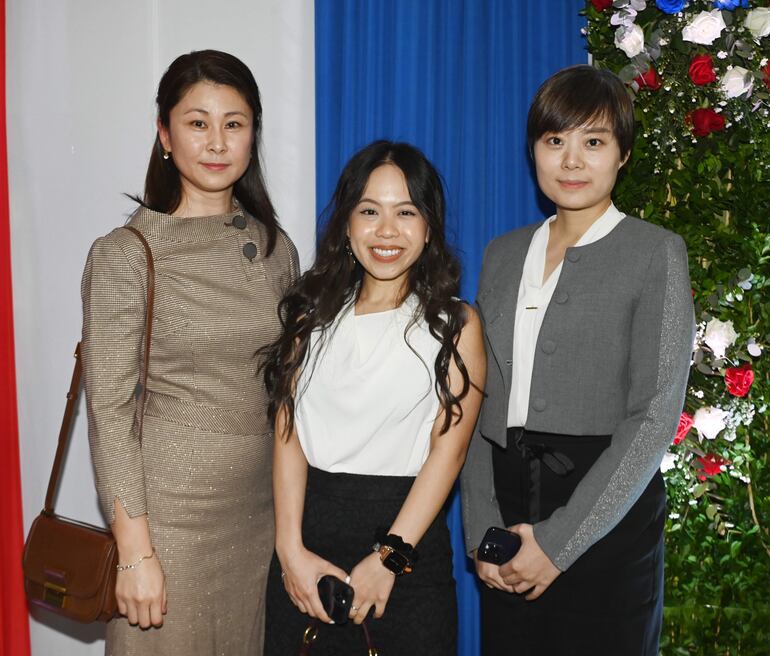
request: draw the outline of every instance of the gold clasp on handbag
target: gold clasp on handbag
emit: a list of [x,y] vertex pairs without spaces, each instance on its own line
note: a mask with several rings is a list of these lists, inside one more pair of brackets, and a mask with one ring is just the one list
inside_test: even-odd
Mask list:
[[44,602],[49,605],[60,608],[64,607],[66,599],[66,588],[49,582],[44,582]]
[[303,636],[303,644],[311,644],[315,642],[318,636],[318,628],[311,624],[306,629]]

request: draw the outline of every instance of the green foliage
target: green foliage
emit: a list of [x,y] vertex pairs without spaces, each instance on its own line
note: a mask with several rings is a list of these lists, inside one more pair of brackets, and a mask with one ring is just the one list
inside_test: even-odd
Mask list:
[[[598,12],[591,1],[586,3],[587,41],[596,65],[618,72],[635,98],[637,134],[631,160],[616,188],[615,201],[620,209],[678,232],[687,242],[699,330],[684,410],[697,422],[670,451],[666,474],[670,514],[667,522],[666,607],[662,651],[668,655],[770,655],[770,350],[770,66],[770,36],[753,35],[746,26],[747,14],[768,3],[750,0],[748,6],[720,12],[725,26],[711,45],[685,41],[681,30],[702,12],[715,10],[711,0],[690,0],[680,14],[664,14],[653,1],[616,0],[610,8]],[[616,32],[633,23],[644,29],[645,49],[631,58],[615,45]],[[725,375],[749,362],[755,381],[745,397],[728,392]],[[691,112],[708,107],[724,118],[724,128],[696,137]],[[716,81],[696,85],[688,74],[694,56],[710,55]],[[722,86],[723,77],[738,66],[747,69],[744,93],[730,99]],[[708,440],[702,428],[703,409],[716,409],[726,425]],[[707,335],[711,328],[728,331],[730,325],[737,335],[721,351]],[[638,77],[653,68],[661,84],[647,84]],[[609,21],[614,14],[623,19],[619,28]]]

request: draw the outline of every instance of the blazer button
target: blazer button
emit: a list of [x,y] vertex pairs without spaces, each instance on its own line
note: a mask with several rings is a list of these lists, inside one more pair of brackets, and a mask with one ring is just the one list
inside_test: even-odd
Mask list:
[[564,304],[568,301],[569,297],[568,293],[564,291],[559,291],[554,295],[554,299],[556,303],[560,304]]
[[243,247],[243,255],[251,261],[256,257],[257,253],[257,249],[256,245],[252,242],[247,242]]
[[242,230],[246,228],[247,224],[246,217],[239,215],[234,217],[232,221],[232,225],[238,229]]
[[509,360],[511,359],[507,360],[506,359],[505,364],[508,366],[512,366],[513,362],[513,360]]
[[568,249],[566,255],[566,256],[569,261],[574,263],[579,261],[581,256],[578,250],[572,250]]
[[551,354],[555,352],[556,348],[556,343],[550,340],[545,340],[540,347],[542,351],[547,354]]
[[542,398],[535,398],[532,403],[532,408],[536,411],[541,412],[545,410],[547,406],[546,400]]

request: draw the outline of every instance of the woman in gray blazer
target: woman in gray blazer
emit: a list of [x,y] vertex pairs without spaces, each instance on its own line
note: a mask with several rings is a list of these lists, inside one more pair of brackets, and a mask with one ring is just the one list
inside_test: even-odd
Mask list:
[[476,299],[487,337],[488,365],[485,400],[462,475],[462,498],[467,550],[473,556],[489,526],[507,527],[520,537],[522,546],[514,558],[500,565],[475,561],[482,586],[482,639],[484,656],[569,654],[657,656],[662,614],[664,486],[658,465],[674,435],[683,403],[695,330],[685,243],[674,233],[621,213],[612,203],[611,191],[633,145],[634,117],[632,104],[621,81],[615,75],[585,65],[560,71],[542,85],[533,101],[528,120],[528,138],[540,188],[556,205],[556,214],[546,221],[515,230],[492,241],[486,250]]

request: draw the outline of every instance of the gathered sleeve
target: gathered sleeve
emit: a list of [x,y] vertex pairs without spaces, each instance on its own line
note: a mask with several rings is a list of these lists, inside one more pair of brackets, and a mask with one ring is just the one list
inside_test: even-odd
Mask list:
[[[295,245],[288,235],[285,235],[285,241],[289,257],[289,272],[290,276],[289,285],[293,284],[300,277],[300,266],[298,253]],[[288,287],[283,292],[287,291]]]
[[[146,268],[143,256],[137,253],[129,260],[126,250],[127,242],[116,231],[94,242],[89,253],[81,285],[83,308],[82,352],[89,439],[99,498],[104,515],[111,524],[114,520],[114,503],[117,498],[131,518],[147,512],[143,463],[139,437],[135,420],[137,407],[136,390],[139,381],[145,320]],[[142,249],[135,237],[129,237],[135,241],[137,250]]]
[[684,400],[695,328],[686,246],[678,235],[668,233],[652,254],[643,287],[632,318],[630,351],[628,363],[629,389],[626,406],[626,417],[613,432],[611,444],[600,456],[578,485],[566,505],[559,508],[547,519],[534,525],[535,539],[554,564],[563,571],[570,567],[587,549],[604,536],[624,517],[650,482],[675,434]]

